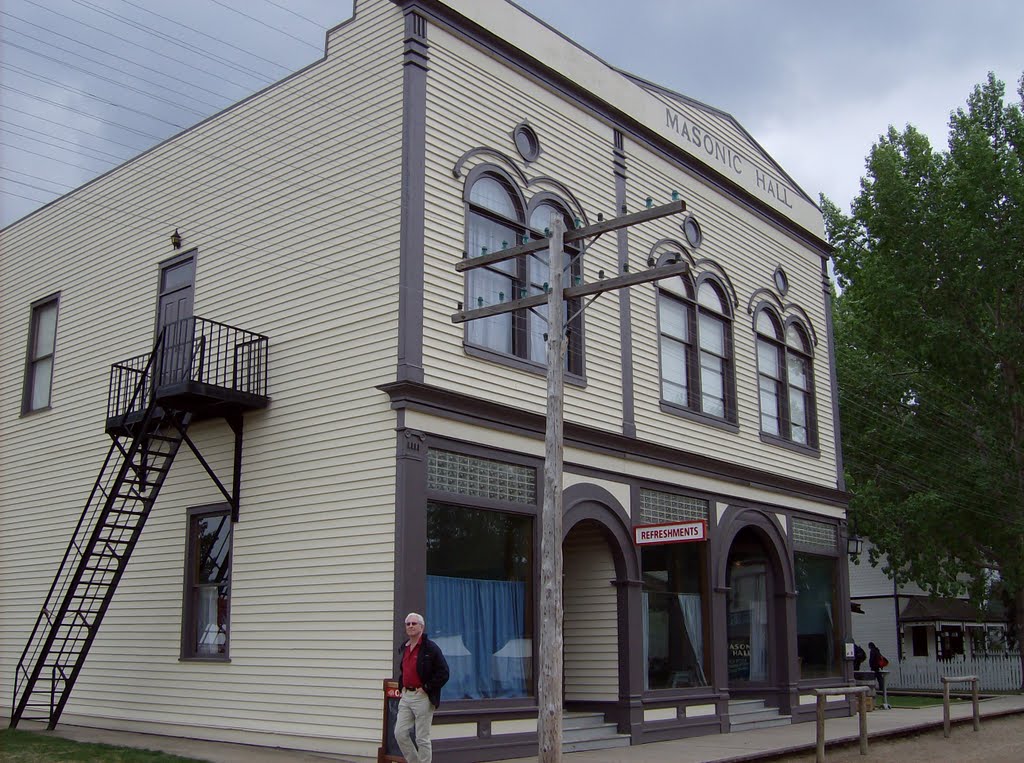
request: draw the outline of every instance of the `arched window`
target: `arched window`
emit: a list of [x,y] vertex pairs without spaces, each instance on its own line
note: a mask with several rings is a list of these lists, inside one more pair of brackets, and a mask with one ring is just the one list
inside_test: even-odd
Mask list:
[[[525,232],[522,222],[524,213],[523,206],[507,181],[489,173],[480,177],[472,185],[468,193],[467,254],[472,257],[511,246],[520,240]],[[512,299],[516,285],[517,263],[514,259],[470,271],[468,275],[468,303],[470,309]],[[507,313],[468,322],[467,330],[469,343],[507,354],[514,353],[513,332],[513,314]]]
[[705,279],[696,286],[685,276],[663,283],[659,290],[659,320],[661,363],[662,397],[665,402],[717,418],[734,421],[736,414],[733,375],[732,340],[732,323],[729,303],[721,284],[711,279]]
[[814,423],[811,347],[806,329],[794,320],[784,327],[779,317],[766,306],[759,311],[755,322],[757,349],[761,429],[764,434],[805,446],[817,447]]
[[790,433],[792,441],[805,445],[812,444],[811,433],[812,427],[811,384],[811,362],[810,343],[804,330],[797,323],[791,323],[787,326],[786,337],[787,371]]
[[[568,231],[574,225],[564,203],[549,194],[537,195],[527,209],[514,183],[502,174],[486,171],[471,179],[467,194],[467,255],[472,257],[522,243],[524,237],[535,239],[545,237],[545,229],[550,230],[555,219],[562,219]],[[471,346],[518,358],[540,365],[546,364],[546,304],[535,308],[469,321],[467,329],[467,343]],[[548,253],[546,249],[526,256],[469,271],[467,281],[468,308],[488,306],[528,296],[543,294],[549,279]],[[581,322],[578,299],[565,305],[570,318],[568,350],[566,354],[566,368],[570,373],[583,374]],[[562,284],[567,287],[583,272],[578,255]],[[570,244],[565,251],[572,256],[578,254],[578,249]]]

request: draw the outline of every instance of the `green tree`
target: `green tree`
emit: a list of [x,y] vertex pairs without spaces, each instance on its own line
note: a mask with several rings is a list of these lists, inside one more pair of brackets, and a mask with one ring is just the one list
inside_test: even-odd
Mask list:
[[840,292],[834,311],[844,457],[851,493],[851,522],[888,560],[886,571],[899,582],[912,580],[941,596],[963,591],[965,578],[976,595],[995,578],[1014,597],[1018,640],[1024,635],[1024,391],[1024,85],[1020,79],[1017,103],[1005,103],[1005,86],[991,74],[950,118],[948,150],[934,152],[926,137],[909,125],[902,133],[891,127],[871,149],[861,187],[848,216],[826,199],[822,199]]

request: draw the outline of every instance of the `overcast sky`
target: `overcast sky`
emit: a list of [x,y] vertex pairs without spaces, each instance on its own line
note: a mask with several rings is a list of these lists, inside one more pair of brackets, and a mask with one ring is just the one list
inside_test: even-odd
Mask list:
[[[1019,0],[846,0],[519,0],[519,4],[610,64],[731,113],[813,199],[822,192],[846,209],[857,191],[867,152],[888,125],[914,124],[944,149],[950,111],[964,104],[971,89],[992,71],[1007,84],[1008,99],[1016,100],[1017,83],[1024,70],[1024,3]],[[0,0],[0,228],[144,149],[322,56],[324,31],[350,16],[351,0],[24,0]]]

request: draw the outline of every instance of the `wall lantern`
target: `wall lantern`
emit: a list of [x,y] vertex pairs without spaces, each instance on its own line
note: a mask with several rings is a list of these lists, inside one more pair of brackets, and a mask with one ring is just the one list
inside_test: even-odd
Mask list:
[[862,538],[856,535],[849,535],[847,539],[847,552],[850,557],[857,557],[862,553],[864,542]]
[[177,228],[174,232],[171,236],[171,244],[174,249],[180,249],[182,244],[182,238]]

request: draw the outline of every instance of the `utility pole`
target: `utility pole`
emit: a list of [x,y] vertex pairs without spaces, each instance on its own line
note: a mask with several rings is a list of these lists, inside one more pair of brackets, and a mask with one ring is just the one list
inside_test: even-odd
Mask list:
[[547,395],[543,505],[541,509],[541,582],[539,643],[534,653],[539,657],[538,695],[538,757],[540,763],[557,763],[561,761],[563,704],[562,547],[562,508],[564,365],[568,327],[573,317],[567,314],[566,299],[591,297],[587,305],[603,293],[686,273],[689,268],[687,262],[677,260],[664,265],[648,261],[648,269],[631,273],[627,264],[620,275],[606,279],[602,270],[598,282],[563,287],[563,275],[571,266],[566,262],[565,243],[595,239],[604,233],[685,211],[685,204],[680,199],[656,208],[648,198],[648,209],[606,221],[566,231],[563,221],[556,219],[544,238],[520,245],[462,260],[456,266],[456,271],[461,272],[548,249],[549,277],[545,293],[466,311],[460,306],[451,319],[457,323],[547,305]]
[[567,318],[563,297],[564,225],[561,219],[555,219],[549,243],[549,285],[547,305],[548,326],[547,345],[547,408],[545,438],[544,488],[542,509],[540,627],[538,695],[538,756],[543,763],[561,760],[563,693],[562,680],[563,671],[562,584],[562,503],[564,364]]

